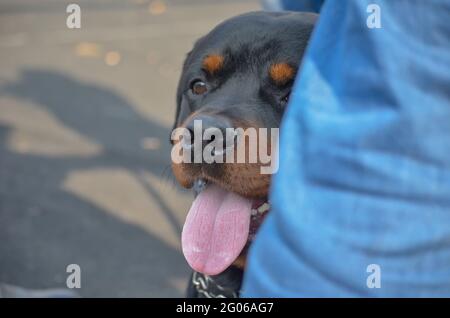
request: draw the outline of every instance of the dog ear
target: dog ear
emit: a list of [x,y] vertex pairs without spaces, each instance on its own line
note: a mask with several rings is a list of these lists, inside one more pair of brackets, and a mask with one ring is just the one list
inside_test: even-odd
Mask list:
[[191,63],[190,58],[192,55],[192,51],[188,52],[184,61],[182,71],[178,85],[177,89],[177,93],[176,100],[177,105],[174,122],[172,130],[176,128],[186,119],[190,112],[189,104],[183,94],[185,87],[186,80],[185,75],[187,71],[188,65]]
[[181,95],[179,104],[177,106],[176,116],[172,130],[180,126],[190,114],[192,111],[188,102],[185,97],[186,96]]

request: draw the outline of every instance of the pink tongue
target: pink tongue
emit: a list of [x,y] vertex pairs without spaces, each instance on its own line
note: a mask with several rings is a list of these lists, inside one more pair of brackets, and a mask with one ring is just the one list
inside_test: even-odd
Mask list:
[[222,189],[215,185],[210,185],[196,197],[189,211],[183,228],[182,237],[182,249],[186,259],[190,266],[196,271],[210,275],[215,275],[220,273],[226,269],[239,255],[247,241],[249,229],[252,201],[235,194]]

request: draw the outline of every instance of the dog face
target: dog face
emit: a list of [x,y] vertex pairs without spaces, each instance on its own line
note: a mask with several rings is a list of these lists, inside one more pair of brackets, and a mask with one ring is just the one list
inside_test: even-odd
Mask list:
[[[235,151],[243,146],[246,160],[239,163],[215,163],[197,162],[172,164],[174,175],[181,185],[188,188],[194,187],[198,195],[189,212],[182,234],[183,251],[190,265],[197,271],[213,275],[225,270],[239,255],[253,236],[268,209],[267,198],[270,182],[270,174],[261,174],[261,159],[250,163],[247,150],[251,148],[245,138],[239,142],[233,136],[229,137],[225,131],[228,128],[255,128],[258,133],[260,128],[278,128],[285,109],[296,73],[316,18],[315,14],[299,13],[279,13],[255,12],[233,18],[222,23],[197,42],[185,61],[177,93],[177,110],[174,128],[183,128],[192,133],[196,121],[202,123],[202,129],[213,128],[223,132],[225,150],[231,146]],[[188,144],[182,138],[173,140],[174,145],[184,142],[182,151],[193,145],[196,137],[192,134]],[[199,141],[203,150],[212,139]],[[271,147],[270,141],[266,146],[269,154]]]

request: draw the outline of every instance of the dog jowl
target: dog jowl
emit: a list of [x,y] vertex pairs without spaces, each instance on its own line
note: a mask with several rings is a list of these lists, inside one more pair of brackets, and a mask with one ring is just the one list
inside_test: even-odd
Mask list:
[[197,41],[185,60],[177,94],[177,112],[172,136],[173,152],[172,168],[177,181],[186,188],[194,188],[196,197],[187,215],[182,234],[182,249],[188,263],[195,271],[208,275],[218,275],[232,266],[244,267],[246,251],[264,217],[269,210],[268,197],[271,175],[277,170],[276,147],[280,123],[287,104],[293,83],[317,16],[309,13],[279,13],[255,12],[242,15],[228,20],[219,25],[208,34]]

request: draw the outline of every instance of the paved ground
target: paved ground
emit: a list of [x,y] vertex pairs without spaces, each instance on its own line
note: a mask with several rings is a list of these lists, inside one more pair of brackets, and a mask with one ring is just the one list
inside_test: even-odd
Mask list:
[[[258,1],[168,0],[79,0],[70,2],[57,0],[0,0],[0,281],[30,288],[63,287],[67,278],[66,265],[74,263],[80,265],[82,272],[81,296],[168,297],[182,295],[188,271],[179,246],[180,231],[191,196],[176,186],[169,170],[169,129],[174,113],[176,84],[183,58],[195,39],[220,21],[237,13],[259,9]],[[66,3],[77,2],[82,8],[82,27],[79,31],[66,29]]]

